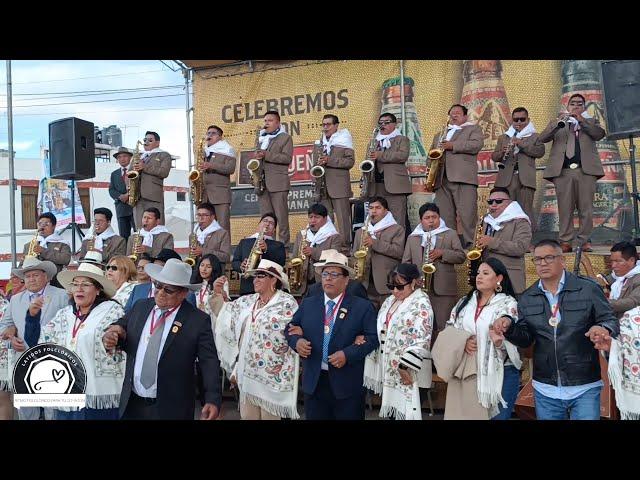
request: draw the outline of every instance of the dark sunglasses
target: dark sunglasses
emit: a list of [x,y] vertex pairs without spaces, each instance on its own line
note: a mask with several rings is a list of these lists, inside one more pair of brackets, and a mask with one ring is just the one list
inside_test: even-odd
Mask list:
[[392,121],[379,121],[378,124],[380,126],[382,126],[393,123]]
[[254,277],[257,278],[261,279],[269,277],[270,275],[267,274],[262,272],[259,272],[254,274]]
[[402,284],[388,283],[386,285],[389,290],[395,290],[393,289],[403,290],[406,286],[411,284],[411,282],[410,282]]
[[512,118],[513,122],[526,122],[527,120],[527,118],[525,117],[514,117]]
[[508,199],[489,199],[488,201],[487,199],[487,204],[490,205],[494,204],[499,205]]
[[176,287],[170,287],[161,283],[154,281],[153,284],[156,290],[157,291],[164,290],[165,294],[172,295],[180,291],[180,288]]
[[107,270],[116,271],[118,270],[118,266],[116,265],[109,265],[104,268]]

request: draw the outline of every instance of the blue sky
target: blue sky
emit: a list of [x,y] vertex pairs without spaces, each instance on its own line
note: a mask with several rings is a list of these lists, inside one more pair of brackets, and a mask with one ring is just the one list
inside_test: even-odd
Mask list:
[[[181,157],[177,164],[179,168],[187,169],[187,139],[184,85],[184,79],[180,70],[174,72],[158,60],[133,61],[129,60],[85,61],[78,60],[46,61],[11,61],[13,96],[13,133],[14,149],[18,158],[39,158],[40,143],[48,144],[48,125],[51,121],[73,116],[89,121],[102,128],[115,124],[122,129],[125,146],[133,148],[137,138],[142,139],[146,130],[155,130],[161,135],[161,148]],[[0,60],[0,148],[6,149],[8,144],[6,62]],[[173,68],[178,68],[175,63],[165,60]]]

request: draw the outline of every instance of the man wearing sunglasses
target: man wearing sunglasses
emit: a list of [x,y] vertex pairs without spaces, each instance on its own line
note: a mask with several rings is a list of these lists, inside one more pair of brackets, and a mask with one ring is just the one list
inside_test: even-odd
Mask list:
[[[103,207],[94,209],[94,218],[93,225],[94,229],[93,236],[93,250],[101,253],[104,264],[108,264],[111,258],[118,255],[126,255],[126,240],[115,232],[111,226],[112,214],[111,210]],[[79,258],[86,257],[89,238],[83,239],[79,254]]]
[[567,109],[569,113],[561,113],[557,119],[551,120],[540,136],[540,140],[545,143],[552,141],[551,151],[543,177],[554,184],[556,193],[559,222],[559,239],[563,252],[571,252],[573,239],[576,235],[573,225],[573,211],[578,209],[579,226],[576,241],[577,245],[581,245],[586,252],[592,251],[589,240],[593,225],[592,216],[596,181],[605,175],[595,143],[605,137],[605,130],[601,127],[597,118],[593,118],[586,110],[586,101],[584,96],[576,93],[569,97]]
[[169,153],[159,148],[160,142],[160,137],[158,133],[150,131],[146,131],[144,139],[144,151],[141,155],[139,164],[130,168],[140,173],[140,198],[134,207],[134,217],[135,225],[141,225],[143,214],[147,209],[153,207],[158,209],[160,213],[159,219],[160,223],[164,223],[164,180],[170,174],[172,159]]
[[499,259],[507,268],[515,293],[519,295],[525,290],[526,286],[524,256],[528,249],[532,238],[532,231],[529,218],[518,203],[510,199],[508,190],[504,187],[494,187],[490,192],[488,202],[488,213],[483,219],[483,234],[477,242],[477,246],[483,249],[482,259],[493,257]]
[[151,264],[145,266],[146,271],[153,281],[155,289],[155,298],[140,301],[123,317],[109,327],[102,338],[105,349],[111,353],[117,347],[123,349],[127,356],[125,375],[120,401],[120,418],[140,420],[193,420],[195,411],[195,397],[196,385],[194,371],[196,359],[202,372],[204,405],[200,419],[213,420],[217,418],[221,404],[220,367],[213,336],[210,317],[186,301],[187,295],[200,289],[202,284],[190,284],[191,268],[180,260],[171,258],[163,266]]
[[499,171],[494,186],[507,188],[510,197],[519,203],[531,221],[532,231],[535,231],[536,222],[533,209],[533,203],[536,187],[536,159],[545,156],[545,146],[540,140],[533,123],[530,122],[527,109],[519,106],[512,111],[512,126],[499,138],[491,159],[498,165]]
[[444,150],[443,164],[435,184],[436,203],[440,209],[442,217],[447,225],[454,226],[458,223],[455,217],[459,217],[462,227],[462,248],[468,248],[473,244],[477,219],[477,199],[478,173],[477,156],[484,144],[483,133],[480,127],[469,121],[467,107],[456,103],[448,110],[449,120],[444,138],[441,143],[441,133],[435,134],[431,148],[440,148]]
[[391,212],[398,223],[404,227],[407,213],[407,195],[412,194],[412,189],[406,166],[410,151],[410,140],[397,129],[397,120],[394,114],[388,113],[382,113],[378,120],[379,132],[376,137],[377,147],[370,155],[370,159],[374,161],[374,183],[370,186],[371,196],[384,197],[387,201]]
[[201,153],[205,160],[202,164],[202,168],[205,172],[204,176],[205,194],[203,200],[213,205],[215,209],[217,222],[230,234],[230,210],[231,200],[230,177],[236,170],[236,152],[223,136],[223,130],[214,124],[207,128],[205,151]]

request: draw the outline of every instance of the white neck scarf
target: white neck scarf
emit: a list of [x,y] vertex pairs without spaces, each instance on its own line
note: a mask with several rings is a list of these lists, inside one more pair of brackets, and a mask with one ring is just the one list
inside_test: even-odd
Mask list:
[[152,247],[154,235],[161,234],[159,233],[169,232],[167,228],[163,225],[159,225],[155,227],[150,231],[146,231],[144,228],[140,230],[140,234],[143,238],[142,246]]
[[391,211],[388,211],[384,218],[379,221],[374,225],[370,223],[368,225],[368,231],[372,239],[377,239],[375,233],[385,229],[386,228],[393,225],[396,225],[397,223],[392,214]]
[[[525,128],[518,132],[512,125],[505,133],[511,139],[515,133],[516,138],[525,138],[530,136],[534,133],[536,133],[536,130],[532,122],[530,121]],[[518,146],[515,146],[513,152],[515,156],[520,150]]]
[[41,234],[37,237],[39,244],[42,248],[47,248],[48,243],[64,243],[70,246],[70,242],[59,235],[54,233],[45,238]]
[[116,235],[116,234],[111,225],[107,229],[100,234],[94,236],[94,243],[95,249],[102,251],[103,249],[103,242],[108,239]]
[[401,132],[396,128],[394,131],[387,135],[380,133],[377,134],[376,139],[378,142],[382,141],[382,149],[386,149],[390,148],[390,140],[396,137],[401,135]]
[[426,247],[429,236],[431,237],[431,248],[434,248],[436,244],[437,236],[440,233],[450,230],[446,225],[444,219],[441,218],[439,226],[434,229],[430,231],[425,231],[420,222],[410,235],[422,236],[422,247]]
[[207,236],[212,233],[222,228],[217,220],[213,220],[211,224],[203,230],[201,230],[199,225],[196,225],[194,229],[194,233],[196,233],[200,245],[204,245]]
[[271,140],[281,134],[286,133],[281,125],[275,133],[265,133],[264,129],[260,130],[260,146],[261,150],[266,150],[269,145]]
[[166,152],[158,147],[155,148],[149,151],[143,151],[140,157],[142,161],[143,160],[150,156],[151,154],[155,153]]
[[456,131],[461,130],[464,128],[462,127],[473,125],[473,123],[471,122],[466,122],[460,126],[456,125],[448,124],[447,127],[448,130],[445,139],[445,141],[450,141],[455,133]]
[[512,201],[510,205],[496,218],[492,217],[489,213],[484,218],[485,223],[489,224],[494,230],[498,231],[503,228],[502,224],[520,218],[525,218],[530,224],[530,220],[517,201]]
[[[567,119],[567,126],[570,126],[570,124],[573,124],[573,130],[576,131],[580,130],[580,125],[577,119],[571,116],[570,115]],[[594,118],[589,114],[586,110],[581,114],[583,118],[588,119]]]
[[640,261],[637,261],[635,267],[626,274],[620,277],[619,277],[612,271],[612,277],[616,280],[611,286],[611,290],[610,299],[616,300],[620,297],[625,280],[630,278],[634,276],[640,272]]
[[[246,238],[258,238],[258,234],[259,235],[257,232],[252,235]],[[265,239],[274,240],[274,238],[268,235],[264,235],[263,238]]]
[[324,242],[328,238],[338,233],[330,217],[327,217],[327,222],[314,234],[309,227],[306,231],[306,238],[309,243],[313,247]]
[[338,146],[353,149],[353,140],[351,135],[348,129],[341,129],[335,132],[328,140],[324,134],[322,137],[322,144],[327,155],[329,155],[333,146]]
[[637,366],[640,362],[640,352],[635,345],[640,337],[640,307],[636,307],[624,313],[620,321],[620,333],[617,338],[611,340],[611,348],[609,357],[608,374],[615,392],[616,402],[623,420],[640,420],[640,378],[637,371]]
[[236,156],[236,152],[229,143],[225,140],[221,140],[213,144],[204,148],[204,151],[207,157],[211,154],[220,153],[218,154],[234,157]]

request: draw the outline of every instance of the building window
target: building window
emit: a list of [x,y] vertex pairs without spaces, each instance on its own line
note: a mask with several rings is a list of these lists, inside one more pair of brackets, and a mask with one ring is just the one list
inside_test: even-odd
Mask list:
[[177,201],[186,201],[186,192],[177,192]]
[[22,214],[22,229],[25,230],[36,229],[37,219],[37,207],[38,187],[21,186]]

